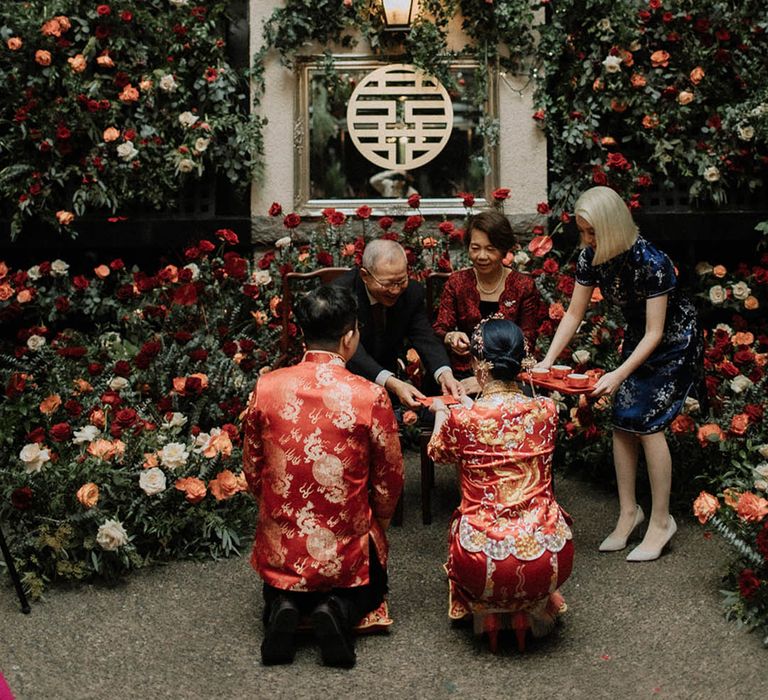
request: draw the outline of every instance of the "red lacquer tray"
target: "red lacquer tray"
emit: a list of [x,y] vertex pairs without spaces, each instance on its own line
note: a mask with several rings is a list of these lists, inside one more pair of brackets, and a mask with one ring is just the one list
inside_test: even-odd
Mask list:
[[587,385],[583,387],[575,387],[566,383],[565,379],[560,379],[549,376],[545,378],[532,377],[529,372],[523,372],[518,375],[518,379],[527,383],[531,383],[535,386],[540,388],[559,392],[562,394],[574,395],[579,394],[587,394],[592,392],[599,376],[603,372],[592,370],[587,373],[588,379]]

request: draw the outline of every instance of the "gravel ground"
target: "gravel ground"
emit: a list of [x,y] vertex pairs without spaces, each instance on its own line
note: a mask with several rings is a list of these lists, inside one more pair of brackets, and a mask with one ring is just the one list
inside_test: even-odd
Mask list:
[[428,527],[420,524],[417,457],[409,452],[405,525],[391,530],[390,603],[395,624],[389,633],[359,639],[357,666],[351,671],[324,668],[311,638],[302,639],[292,666],[264,668],[259,663],[261,601],[257,577],[244,558],[204,563],[180,562],[139,573],[117,587],[90,585],[71,590],[53,590],[27,615],[21,615],[12,587],[0,587],[0,667],[17,699],[228,698],[546,698],[765,698],[768,694],[764,670],[768,659],[757,635],[746,634],[721,616],[718,583],[729,554],[717,539],[705,540],[702,528],[685,513],[678,514],[679,530],[668,553],[655,563],[629,565],[621,554],[598,555],[596,545],[612,526],[617,506],[612,495],[572,476],[557,478],[558,500],[573,515],[576,552],[574,574],[562,589],[570,608],[556,633],[519,654],[512,639],[502,637],[496,656],[466,627],[451,626],[446,615],[446,586],[442,570],[447,522],[456,500],[451,468],[439,470],[434,498],[434,523]]

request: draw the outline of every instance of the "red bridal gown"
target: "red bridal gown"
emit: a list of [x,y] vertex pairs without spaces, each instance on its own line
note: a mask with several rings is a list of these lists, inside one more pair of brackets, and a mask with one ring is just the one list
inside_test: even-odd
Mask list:
[[536,636],[544,635],[551,629],[556,615],[566,609],[558,589],[571,573],[574,553],[569,517],[554,499],[551,483],[551,468],[557,424],[555,403],[549,398],[529,398],[520,393],[491,393],[487,390],[471,408],[455,408],[430,441],[429,453],[434,461],[459,464],[462,500],[450,523],[448,560],[446,566],[449,579],[449,618],[460,619],[472,615],[476,632],[489,631],[494,645],[496,629],[516,628],[521,646],[527,627]]

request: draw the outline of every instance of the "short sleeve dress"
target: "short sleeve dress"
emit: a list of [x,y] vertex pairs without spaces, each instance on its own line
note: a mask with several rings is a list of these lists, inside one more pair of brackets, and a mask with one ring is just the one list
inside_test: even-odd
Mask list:
[[647,299],[668,294],[667,310],[662,340],[647,359],[621,384],[613,399],[613,424],[615,428],[638,434],[650,434],[663,430],[680,411],[686,398],[699,385],[703,355],[703,339],[696,310],[691,301],[680,293],[673,265],[668,256],[643,238],[639,237],[630,249],[600,265],[593,265],[594,251],[590,246],[582,250],[577,261],[576,282],[586,286],[598,286],[606,300],[620,309],[626,322],[621,354],[622,362],[633,352],[645,333]]

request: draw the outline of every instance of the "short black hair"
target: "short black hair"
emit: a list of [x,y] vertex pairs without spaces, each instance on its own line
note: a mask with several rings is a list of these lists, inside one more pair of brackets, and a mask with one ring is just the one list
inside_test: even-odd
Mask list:
[[346,333],[355,328],[357,317],[357,300],[351,290],[336,286],[322,286],[299,296],[294,305],[294,313],[308,346],[336,349],[340,340]]
[[517,241],[508,218],[498,210],[485,210],[471,217],[468,221],[464,241],[468,249],[471,242],[471,233],[473,229],[484,232],[493,246],[503,253],[513,249],[516,245]]

